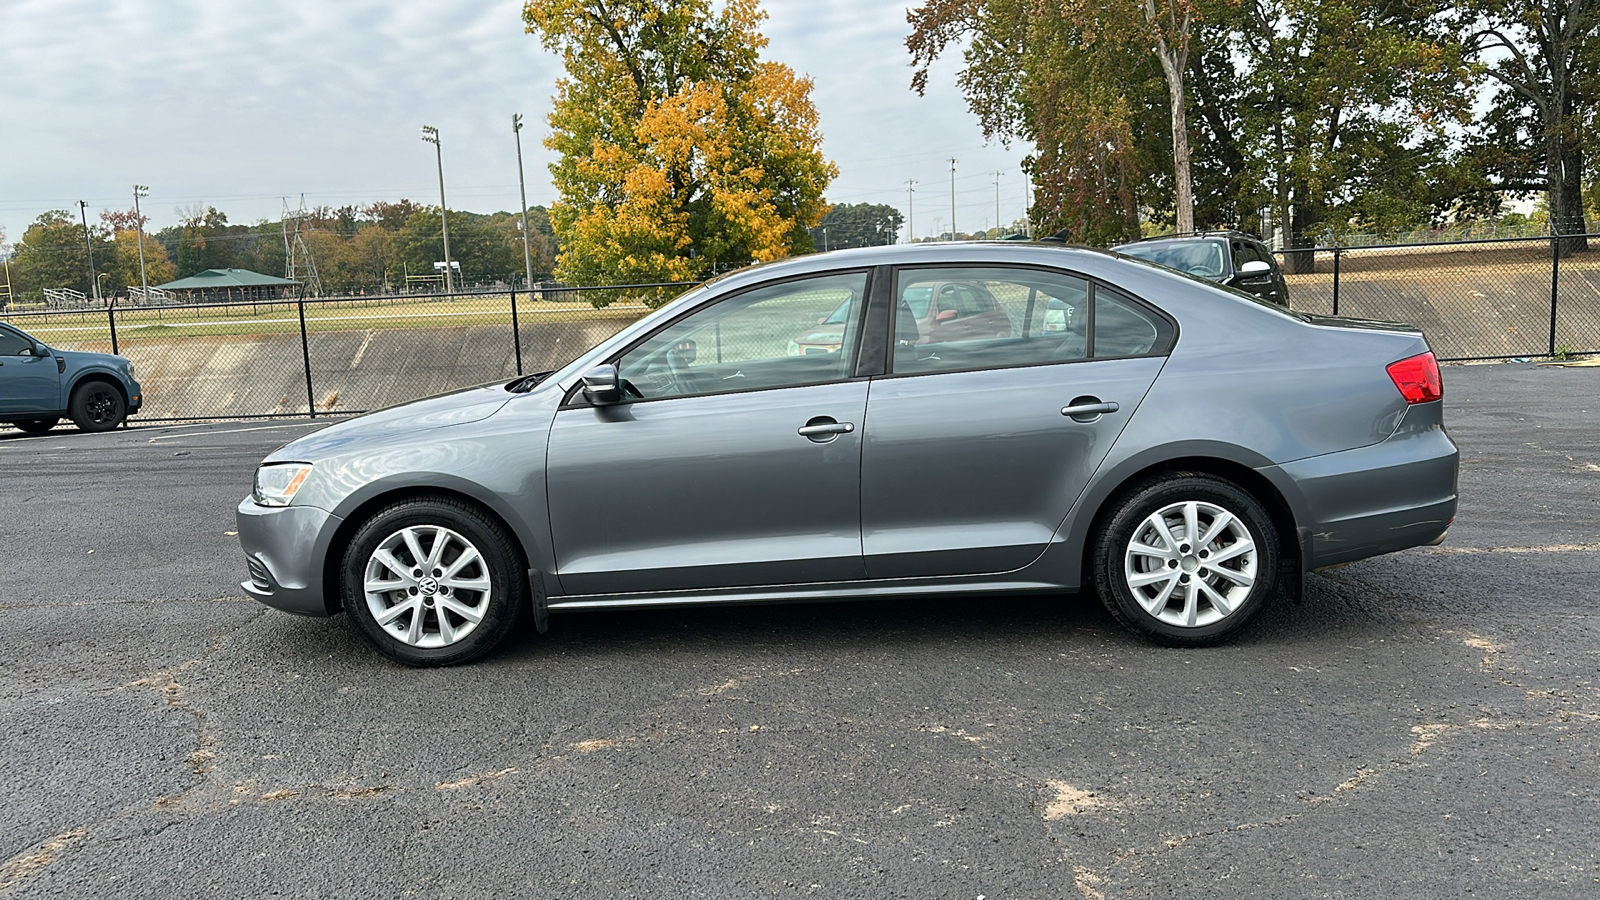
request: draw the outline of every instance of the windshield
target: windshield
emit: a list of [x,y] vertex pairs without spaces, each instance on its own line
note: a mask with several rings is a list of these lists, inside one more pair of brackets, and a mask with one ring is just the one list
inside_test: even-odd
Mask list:
[[1221,277],[1225,270],[1225,245],[1219,242],[1207,241],[1199,242],[1187,241],[1183,242],[1162,243],[1152,242],[1129,245],[1117,248],[1117,252],[1151,261],[1187,273],[1207,278]]

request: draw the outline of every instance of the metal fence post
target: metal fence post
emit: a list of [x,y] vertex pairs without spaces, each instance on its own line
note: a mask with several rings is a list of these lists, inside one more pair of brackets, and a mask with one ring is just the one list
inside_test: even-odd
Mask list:
[[[520,377],[523,373],[523,364],[517,303],[517,293],[513,285],[511,292],[511,310],[516,366],[516,374]],[[529,286],[530,296],[530,303],[532,298],[530,282]]]
[[1340,270],[1341,250],[1337,244],[1333,248],[1333,277],[1332,300],[1332,315],[1337,316],[1339,312],[1340,278]]
[[112,349],[112,354],[118,354],[119,350],[114,311],[114,304],[108,302],[107,309]]
[[298,311],[300,331],[302,339],[302,347],[304,370],[308,402],[308,412],[310,417],[314,419],[316,415],[312,379],[304,301],[304,293],[296,298]]
[[1548,348],[1548,355],[1554,357],[1556,350],[1557,308],[1559,268],[1559,251],[1560,243],[1558,235],[1552,234],[1551,238],[1552,258],[1552,269]]

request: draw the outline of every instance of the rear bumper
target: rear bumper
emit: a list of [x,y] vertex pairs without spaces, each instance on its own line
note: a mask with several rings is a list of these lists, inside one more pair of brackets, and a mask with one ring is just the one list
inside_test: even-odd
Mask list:
[[1306,459],[1274,467],[1279,475],[1296,486],[1304,501],[1298,516],[1300,527],[1311,531],[1304,571],[1439,542],[1456,516],[1459,451],[1440,426],[1418,428],[1403,428],[1390,438],[1376,445]]
[[321,509],[300,506],[261,507],[248,497],[238,507],[236,516],[240,544],[246,555],[249,578],[240,585],[252,598],[280,610],[307,616],[328,616],[337,611],[337,598],[326,597],[323,588],[323,574],[326,551],[332,535],[342,520]]

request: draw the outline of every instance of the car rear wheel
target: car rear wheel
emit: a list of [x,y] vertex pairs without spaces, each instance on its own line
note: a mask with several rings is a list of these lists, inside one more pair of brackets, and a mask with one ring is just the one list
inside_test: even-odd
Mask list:
[[1205,473],[1175,473],[1147,483],[1131,492],[1118,505],[1097,540],[1093,556],[1096,588],[1107,609],[1125,626],[1160,643],[1177,646],[1200,646],[1219,643],[1234,635],[1266,607],[1276,594],[1280,551],[1277,531],[1265,509],[1252,495],[1231,482]]
[[18,421],[14,423],[17,428],[29,434],[42,434],[52,429],[58,423],[59,418],[51,417]]
[[73,390],[69,405],[69,414],[79,429],[88,432],[101,432],[113,429],[124,422],[126,411],[126,403],[117,388],[103,381],[82,382]]
[[358,633],[380,652],[405,665],[421,667],[446,666],[468,662],[490,651],[509,631],[527,602],[527,589],[516,544],[501,525],[474,507],[446,497],[403,501],[379,511],[359,529],[343,556],[342,601]]

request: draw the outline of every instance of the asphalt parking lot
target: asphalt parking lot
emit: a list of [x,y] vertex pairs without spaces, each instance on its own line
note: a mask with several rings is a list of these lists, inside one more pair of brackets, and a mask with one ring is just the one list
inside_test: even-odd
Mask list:
[[1235,644],[1197,652],[1154,648],[1122,632],[1090,596],[559,615],[542,637],[526,627],[481,664],[452,670],[406,671],[359,645],[342,620],[305,620],[245,600],[232,514],[263,454],[322,423],[281,422],[135,427],[104,435],[0,433],[0,618],[10,639],[0,661],[0,897],[336,896],[1110,898],[1139,897],[1593,897],[1600,894],[1600,489],[1600,369],[1499,365],[1447,368],[1448,425],[1463,450],[1460,515],[1446,542],[1313,575],[1305,603],[1274,607]]

